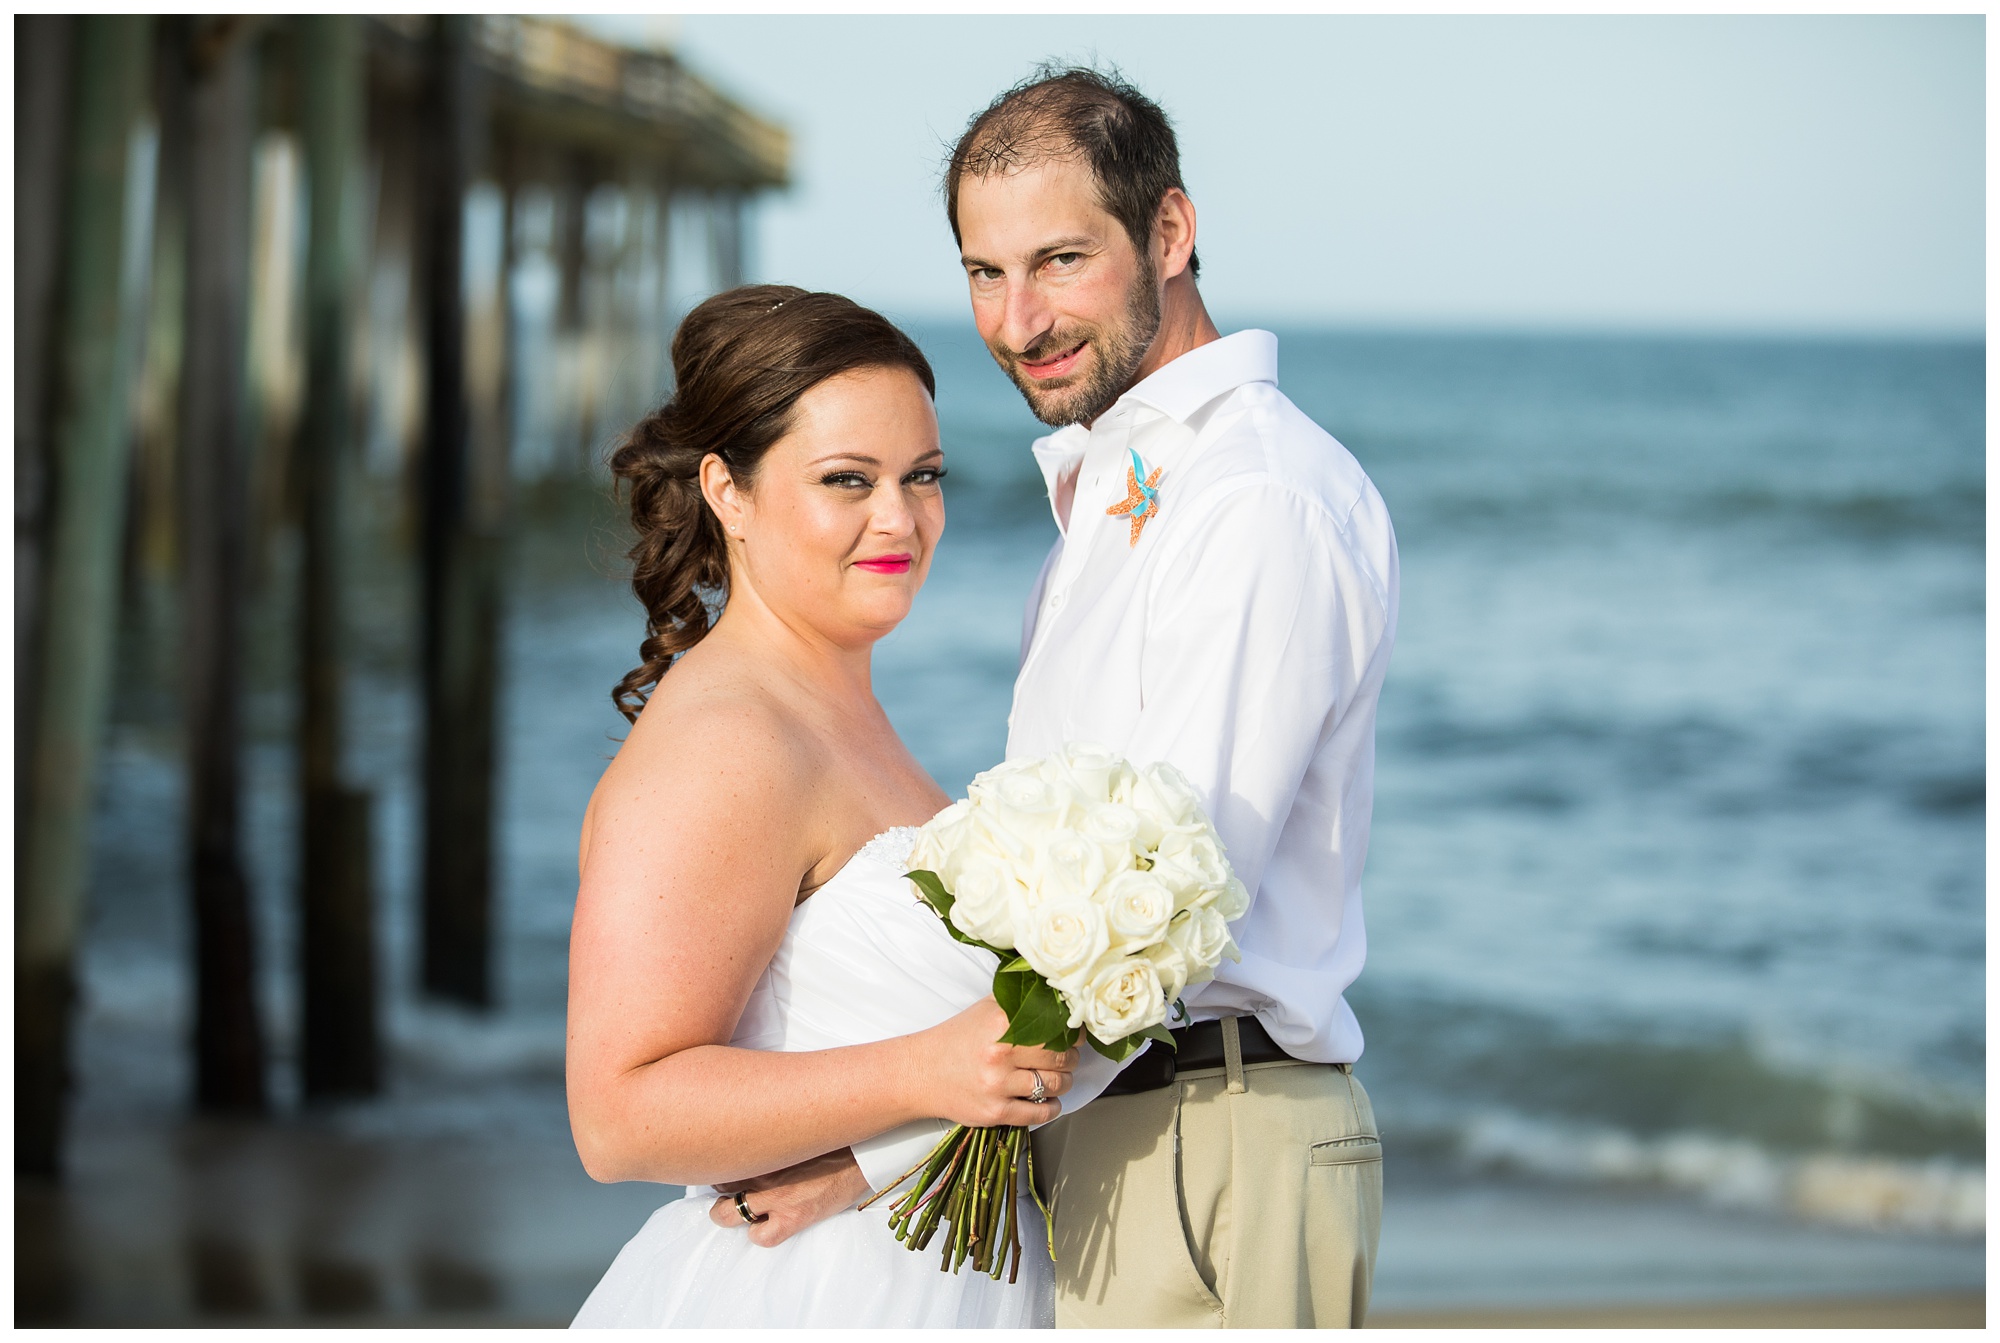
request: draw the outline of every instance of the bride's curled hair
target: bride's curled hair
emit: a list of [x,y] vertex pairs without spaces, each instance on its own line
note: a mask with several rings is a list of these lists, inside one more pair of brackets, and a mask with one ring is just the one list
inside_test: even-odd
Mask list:
[[649,693],[678,657],[705,636],[728,594],[728,560],[724,530],[699,488],[700,463],[711,453],[718,455],[739,487],[751,488],[766,450],[788,430],[796,402],[813,387],[843,373],[883,367],[909,369],[935,397],[933,371],[915,343],[881,315],[838,295],[779,285],[749,285],[725,291],[702,302],[685,317],[672,342],[674,390],[669,399],[630,429],[610,457],[611,472],[628,497],[635,542],[630,551],[633,589],[648,614],[640,665],[625,675],[611,693],[625,718],[635,721]]

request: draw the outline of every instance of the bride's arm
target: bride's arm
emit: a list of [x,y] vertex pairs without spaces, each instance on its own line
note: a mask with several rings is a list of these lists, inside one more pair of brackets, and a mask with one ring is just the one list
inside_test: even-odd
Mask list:
[[811,805],[817,769],[790,737],[752,707],[712,707],[677,722],[641,719],[602,780],[588,815],[571,946],[566,1072],[573,1133],[586,1170],[596,1179],[712,1184],[779,1169],[915,1119],[936,1114],[972,1124],[1028,1124],[1047,1113],[1025,1101],[1030,1067],[1067,1076],[1071,1058],[999,1045],[1005,1018],[990,1000],[925,1032],[866,1045],[791,1054],[728,1047],[746,1000],[785,932],[802,876],[817,862]]

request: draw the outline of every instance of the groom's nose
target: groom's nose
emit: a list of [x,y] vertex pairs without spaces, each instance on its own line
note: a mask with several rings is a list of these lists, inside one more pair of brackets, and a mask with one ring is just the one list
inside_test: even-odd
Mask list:
[[1054,313],[1040,287],[1031,280],[1010,281],[1006,288],[999,339],[1015,355],[1025,354],[1050,333],[1054,323]]

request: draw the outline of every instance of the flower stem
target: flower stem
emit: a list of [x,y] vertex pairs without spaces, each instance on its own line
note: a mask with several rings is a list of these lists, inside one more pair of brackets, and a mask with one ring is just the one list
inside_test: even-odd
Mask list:
[[1007,1280],[1011,1286],[1017,1279],[1022,1248],[1019,1231],[1019,1217],[1017,1201],[1017,1182],[1021,1150],[1029,1138],[1026,1130],[1016,1128],[1010,1137],[1008,1172],[1007,1179],[1008,1239],[1011,1256]]
[[1054,1241],[1054,1232],[1052,1215],[1043,1200],[1035,1181],[1032,1150],[1032,1141],[1030,1137],[1027,1146],[1027,1181],[1037,1207],[1042,1213],[1045,1223],[1047,1247],[1052,1264],[1056,1259]]
[[[916,1174],[935,1164],[941,1164],[943,1154],[954,1140],[964,1131],[964,1126],[956,1126],[942,1138],[938,1143],[922,1160],[857,1206],[857,1211],[866,1209]],[[932,1176],[928,1176],[920,1185],[927,1184]]]

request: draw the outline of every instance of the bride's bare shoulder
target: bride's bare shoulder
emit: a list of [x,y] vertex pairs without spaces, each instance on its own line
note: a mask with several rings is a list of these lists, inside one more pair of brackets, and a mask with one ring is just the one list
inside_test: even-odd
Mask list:
[[605,826],[640,825],[652,833],[727,835],[737,828],[757,829],[769,835],[773,816],[796,816],[813,793],[821,765],[812,735],[799,731],[781,703],[752,680],[717,674],[700,664],[673,670],[656,689],[595,789],[585,821],[584,850]]

